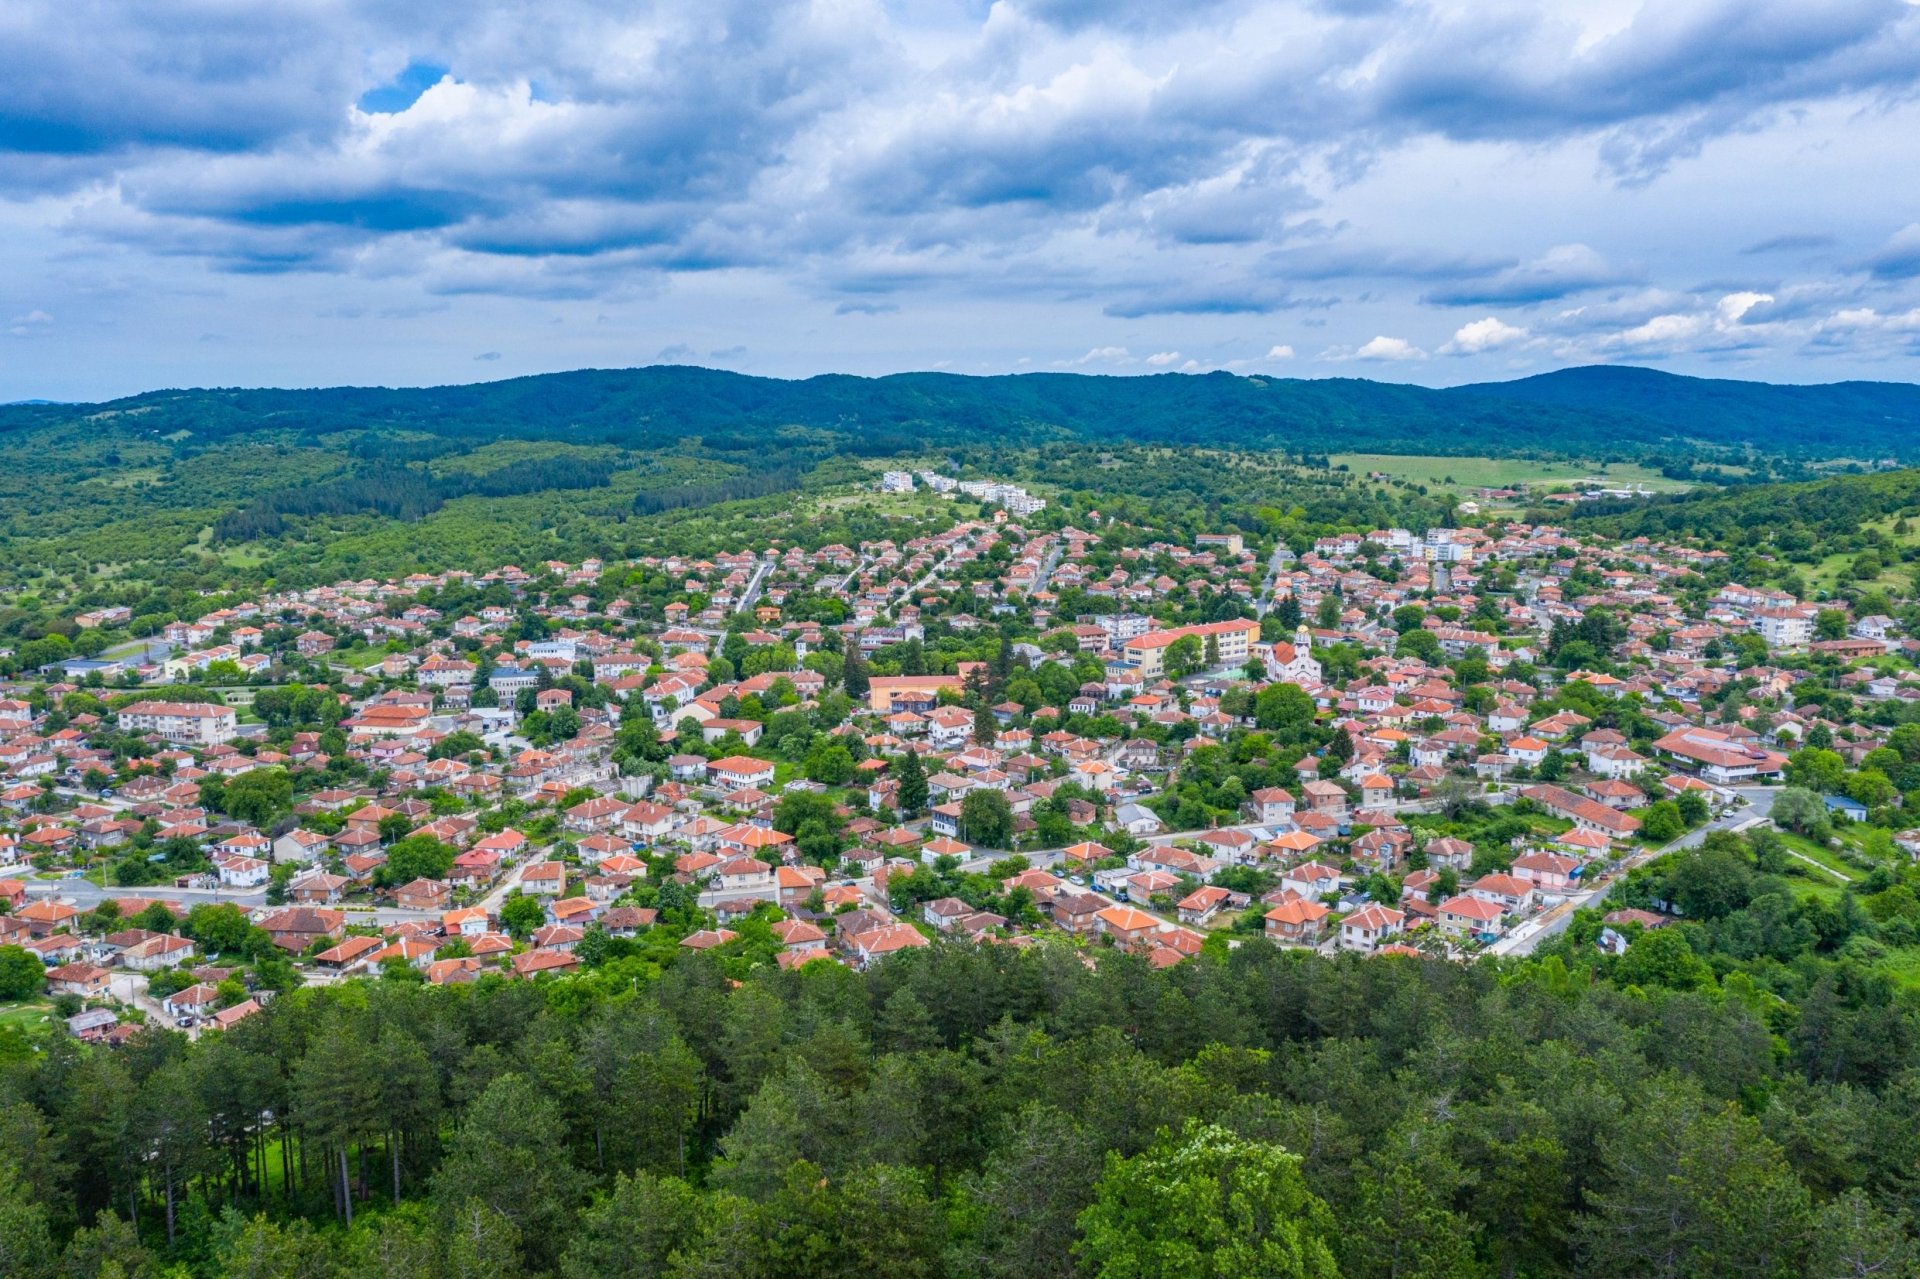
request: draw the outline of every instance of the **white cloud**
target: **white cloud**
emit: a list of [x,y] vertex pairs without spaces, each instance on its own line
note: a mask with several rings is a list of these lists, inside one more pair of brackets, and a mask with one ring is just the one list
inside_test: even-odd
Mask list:
[[1510,325],[1492,316],[1462,325],[1454,334],[1451,340],[1440,348],[1441,354],[1456,355],[1475,355],[1511,346],[1527,339],[1530,333],[1526,328]]
[[1104,346],[1091,349],[1078,358],[1056,362],[1057,367],[1078,367],[1093,364],[1116,364],[1128,362],[1130,358],[1128,348],[1121,346]]
[[[1883,0],[1670,0],[1657,4],[1434,0],[975,0],[657,0],[639,8],[573,0],[422,5],[346,0],[243,14],[231,6],[10,0],[0,79],[14,87],[0,116],[0,270],[18,313],[38,297],[63,307],[40,368],[0,370],[0,399],[49,391],[128,390],[169,382],[428,381],[471,376],[473,353],[497,346],[534,368],[606,363],[702,332],[695,354],[745,343],[766,373],[1011,367],[1019,351],[1046,351],[1033,365],[1120,372],[1260,365],[1252,318],[1285,313],[1302,349],[1418,376],[1430,352],[1505,368],[1514,359],[1674,358],[1770,348],[1759,375],[1819,377],[1816,361],[1910,359],[1875,376],[1920,372],[1896,322],[1920,303],[1920,223],[1884,201],[1887,159],[1920,129],[1920,6]],[[298,293],[302,312],[353,306],[378,319],[351,342],[310,342],[284,304]],[[815,340],[819,314],[891,317],[864,348]],[[560,340],[509,309],[522,299],[583,307]],[[231,334],[221,356],[131,338],[175,331]],[[578,336],[593,312],[611,313],[604,341]],[[0,326],[50,336],[49,322],[27,314]]]
[[1728,294],[1722,297],[1716,305],[1716,314],[1721,323],[1730,325],[1739,323],[1754,307],[1774,302],[1774,295],[1767,293],[1742,291]]
[[1394,361],[1422,360],[1427,358],[1427,352],[1403,338],[1384,336],[1376,336],[1354,351],[1353,358],[1361,360]]
[[1822,330],[1891,332],[1895,333],[1920,332],[1920,306],[1902,313],[1883,314],[1871,307],[1846,309],[1835,313],[1817,326]]
[[1654,354],[1662,353],[1683,347],[1708,329],[1709,325],[1704,315],[1675,313],[1656,316],[1644,323],[1619,332],[1607,339],[1603,345],[1616,349]]
[[49,325],[53,323],[53,317],[44,310],[36,309],[15,317],[10,322],[16,325]]

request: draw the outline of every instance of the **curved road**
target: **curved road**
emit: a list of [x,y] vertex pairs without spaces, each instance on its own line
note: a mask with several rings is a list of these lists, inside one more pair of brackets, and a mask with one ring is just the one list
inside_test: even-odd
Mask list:
[[1524,923],[1490,947],[1488,953],[1506,956],[1530,955],[1541,942],[1567,929],[1575,911],[1605,896],[1619,875],[1671,851],[1698,846],[1712,831],[1744,829],[1768,820],[1779,789],[1758,786],[1732,788],[1741,800],[1704,825],[1659,848],[1643,850],[1626,859],[1615,874],[1603,877],[1590,889],[1571,896],[1534,919]]

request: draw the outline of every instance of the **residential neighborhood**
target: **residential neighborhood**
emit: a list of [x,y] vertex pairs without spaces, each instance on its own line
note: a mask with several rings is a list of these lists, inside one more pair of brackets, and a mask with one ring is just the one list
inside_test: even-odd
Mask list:
[[[1040,506],[990,485],[966,492],[995,511],[906,542],[751,547],[706,558],[541,564],[267,593],[158,627],[166,657],[18,680],[0,701],[5,914],[0,939],[31,954],[90,1036],[112,1032],[89,1009],[149,1010],[189,1029],[219,1026],[295,984],[410,971],[431,984],[550,977],[641,947],[715,948],[749,962],[871,964],[934,941],[1110,947],[1164,966],[1247,940],[1361,955],[1522,953],[1648,854],[1700,827],[1765,821],[1775,794],[1811,786],[1827,815],[1864,823],[1884,799],[1886,736],[1793,696],[1808,660],[1842,664],[1836,683],[1864,705],[1920,698],[1898,625],[1731,584],[1702,591],[1716,553],[1642,542],[1609,546],[1540,525],[1378,530],[1261,547],[1235,531],[1177,544],[1114,523],[1025,528]],[[222,947],[238,914],[253,951]],[[1190,621],[1197,604],[1229,615]]]

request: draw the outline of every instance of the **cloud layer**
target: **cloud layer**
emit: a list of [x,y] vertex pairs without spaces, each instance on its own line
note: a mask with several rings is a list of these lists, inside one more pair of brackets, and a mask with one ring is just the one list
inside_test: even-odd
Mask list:
[[[1920,123],[1920,6],[1900,0],[1665,0],[1658,5],[1442,0],[1295,3],[1008,0],[970,9],[940,0],[708,0],[651,4],[300,0],[267,9],[219,0],[13,0],[0,16],[0,291],[14,338],[38,342],[40,382],[0,373],[0,395],[130,390],[101,376],[158,381],[429,379],[481,359],[498,372],[642,359],[668,347],[774,373],[901,367],[1294,370],[1364,360],[1381,376],[1468,378],[1606,358],[1745,367],[1760,376],[1912,376],[1917,339],[1897,321],[1920,304],[1920,197],[1886,178]],[[168,347],[172,334],[224,332],[217,350]]]

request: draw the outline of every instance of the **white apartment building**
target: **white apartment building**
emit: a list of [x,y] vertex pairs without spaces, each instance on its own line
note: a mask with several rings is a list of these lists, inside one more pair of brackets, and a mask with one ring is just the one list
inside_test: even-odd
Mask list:
[[117,726],[124,732],[156,735],[170,742],[191,745],[212,745],[228,741],[237,735],[237,718],[232,708],[219,704],[142,701],[118,711]]
[[1770,648],[1800,648],[1809,643],[1812,637],[1812,618],[1803,610],[1779,608],[1761,608],[1754,610],[1751,619],[1752,626]]

